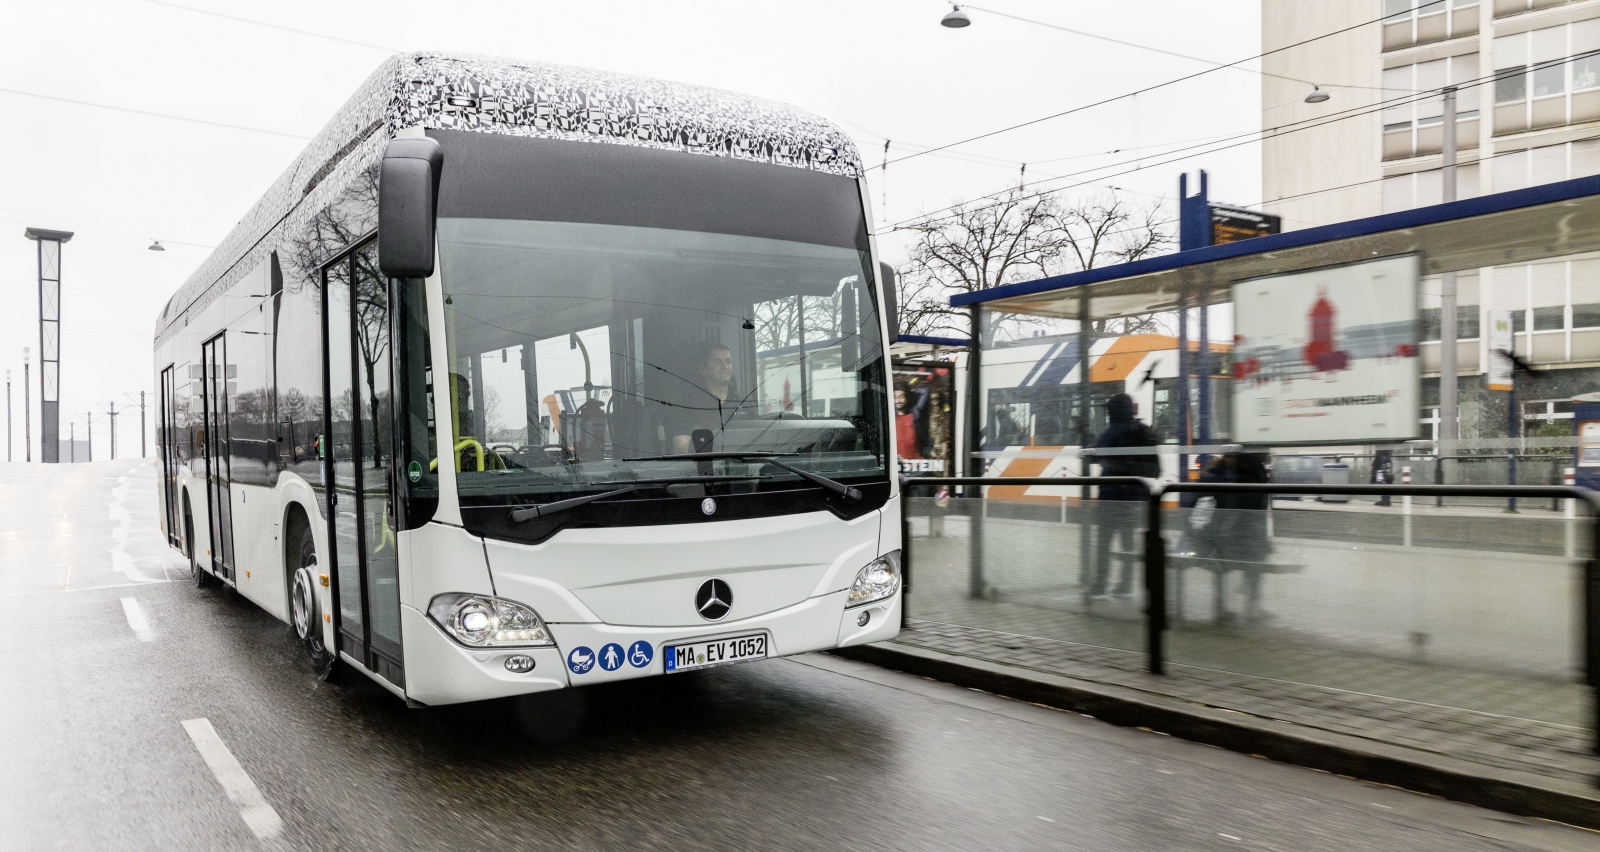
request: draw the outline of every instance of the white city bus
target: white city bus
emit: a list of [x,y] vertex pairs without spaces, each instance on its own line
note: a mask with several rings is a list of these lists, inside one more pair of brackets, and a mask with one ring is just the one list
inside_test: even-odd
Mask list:
[[425,53],[387,60],[171,300],[156,324],[155,351],[160,392],[163,527],[202,585],[226,584],[293,627],[321,675],[343,662],[414,704],[433,705],[511,696],[890,639],[900,626],[900,514],[887,386],[892,284],[874,257],[861,163],[847,136],[826,121],[795,109],[732,93],[559,66]]

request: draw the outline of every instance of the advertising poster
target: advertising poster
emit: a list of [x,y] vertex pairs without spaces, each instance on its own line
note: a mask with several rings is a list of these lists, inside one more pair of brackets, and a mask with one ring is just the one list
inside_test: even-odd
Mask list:
[[1512,315],[1510,311],[1497,310],[1488,312],[1489,330],[1487,338],[1488,355],[1485,376],[1487,389],[1491,391],[1512,391],[1514,384],[1514,361],[1503,353],[1514,352],[1514,337],[1512,323]]
[[1420,364],[1418,354],[1417,296],[1418,260],[1408,255],[1242,281],[1233,286],[1235,325],[1233,388],[1235,434],[1241,442],[1264,444],[1319,443],[1365,443],[1411,439],[1419,432]]
[[948,476],[954,469],[954,368],[945,364],[921,364],[900,362],[893,365],[893,377],[896,447],[901,473],[911,476]]

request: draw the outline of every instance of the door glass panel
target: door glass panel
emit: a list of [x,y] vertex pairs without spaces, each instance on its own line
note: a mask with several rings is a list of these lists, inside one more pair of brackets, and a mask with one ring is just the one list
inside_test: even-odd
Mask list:
[[230,367],[227,360],[225,336],[220,335],[203,346],[206,423],[204,441],[206,456],[208,511],[210,522],[211,560],[214,572],[221,577],[231,579],[234,565],[231,520],[229,416],[230,395],[229,391]]
[[177,521],[176,491],[178,471],[178,451],[180,444],[176,433],[174,367],[170,366],[162,370],[160,382],[160,422],[157,439],[157,446],[161,472],[165,526],[168,539],[174,545],[179,544],[179,527]]
[[371,647],[398,662],[400,653],[398,566],[390,500],[390,470],[392,462],[392,433],[389,308],[387,281],[377,269],[375,243],[354,256],[355,305],[353,335],[360,426],[359,437],[362,543],[366,567]]
[[359,659],[363,657],[364,647],[363,593],[360,578],[359,503],[357,489],[357,437],[355,429],[356,408],[359,403],[354,393],[349,268],[347,263],[338,263],[325,272],[325,298],[327,327],[329,432],[324,443],[325,464],[328,470],[328,495],[339,603],[340,628],[345,642],[355,644],[347,651]]

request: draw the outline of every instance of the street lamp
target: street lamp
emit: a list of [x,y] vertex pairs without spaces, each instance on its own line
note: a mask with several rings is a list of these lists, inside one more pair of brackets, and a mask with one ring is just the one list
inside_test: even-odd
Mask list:
[[964,10],[958,5],[953,4],[952,9],[949,13],[945,14],[941,20],[941,25],[948,28],[963,28],[970,26],[971,22],[970,18]]
[[1313,90],[1304,97],[1304,102],[1310,104],[1317,104],[1325,102],[1330,99],[1330,95],[1315,84]]
[[164,252],[165,248],[161,244],[160,240],[153,240],[151,245],[148,248],[149,251]]

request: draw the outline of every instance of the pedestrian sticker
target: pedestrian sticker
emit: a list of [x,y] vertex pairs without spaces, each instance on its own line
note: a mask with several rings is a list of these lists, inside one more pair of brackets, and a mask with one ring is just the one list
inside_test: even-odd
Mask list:
[[599,654],[599,663],[606,672],[615,671],[622,666],[624,658],[623,647],[616,643],[610,643],[603,646]]
[[642,640],[631,643],[627,653],[627,660],[630,665],[636,668],[643,668],[649,665],[653,658],[653,648],[649,642]]
[[592,670],[596,662],[596,657],[593,651],[586,646],[579,646],[572,649],[567,656],[567,663],[570,670],[576,674],[585,674]]

